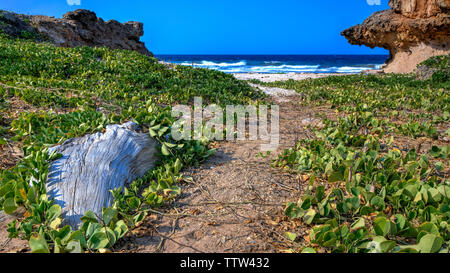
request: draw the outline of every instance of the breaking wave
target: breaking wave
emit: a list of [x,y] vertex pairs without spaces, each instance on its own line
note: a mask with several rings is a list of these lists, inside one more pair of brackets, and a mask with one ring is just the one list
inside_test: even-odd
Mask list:
[[191,66],[198,68],[205,68],[217,70],[227,73],[348,73],[360,73],[366,70],[379,69],[387,57],[381,55],[377,56],[364,55],[362,56],[328,55],[322,56],[318,55],[304,56],[254,56],[248,56],[242,55],[238,56],[209,56],[205,55],[185,56],[179,55],[171,56],[167,55],[162,58],[168,58],[170,62],[182,65]]

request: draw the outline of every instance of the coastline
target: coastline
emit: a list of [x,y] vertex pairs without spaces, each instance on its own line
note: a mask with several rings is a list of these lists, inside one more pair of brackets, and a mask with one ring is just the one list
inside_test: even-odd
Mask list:
[[[367,74],[378,74],[383,73],[382,69],[374,70],[367,70],[357,73],[325,73],[299,72],[277,73],[262,73],[254,72],[232,73],[226,73],[234,76],[237,80],[258,80],[262,82],[271,82],[293,80],[299,80],[314,79],[323,78],[331,76],[341,76],[358,74],[362,73]],[[159,60],[158,59],[158,63],[165,65],[167,67],[172,67],[180,65],[180,64]]]
[[244,73],[257,74],[287,74],[291,73],[300,74],[323,74],[326,76],[334,74],[344,74],[365,73],[370,70],[378,70],[383,67],[385,62],[388,57],[383,55],[156,55],[160,63],[167,64],[184,65],[199,68],[204,68],[217,70],[231,74],[240,74]]
[[283,73],[285,74],[279,73],[231,73],[235,78],[239,80],[258,80],[262,82],[271,82],[293,80],[299,80],[314,79],[327,77],[332,76],[340,76],[354,74],[358,74],[356,73],[300,73],[296,73],[292,72],[290,73]]
[[[314,79],[323,78],[331,76],[338,76],[353,75],[362,73],[367,74],[378,74],[383,73],[383,69],[374,69],[370,70],[365,70],[360,72],[338,73],[327,73],[305,72],[298,72],[276,73],[248,72],[243,72],[233,73],[222,71],[223,72],[232,75],[239,80],[258,80],[262,82],[271,82],[293,80],[299,80]],[[181,64],[159,60],[158,59],[158,63],[162,64],[169,68],[172,68]],[[218,69],[207,68],[207,69],[218,70]]]

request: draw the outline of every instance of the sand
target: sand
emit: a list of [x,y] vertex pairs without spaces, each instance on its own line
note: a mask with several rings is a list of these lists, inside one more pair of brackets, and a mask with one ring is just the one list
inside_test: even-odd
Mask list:
[[282,73],[277,74],[261,73],[233,73],[234,77],[240,80],[250,80],[254,79],[259,80],[263,82],[285,81],[290,79],[297,80],[313,79],[326,77],[331,76],[338,76],[347,75],[349,74],[335,73],[288,73],[280,74]]

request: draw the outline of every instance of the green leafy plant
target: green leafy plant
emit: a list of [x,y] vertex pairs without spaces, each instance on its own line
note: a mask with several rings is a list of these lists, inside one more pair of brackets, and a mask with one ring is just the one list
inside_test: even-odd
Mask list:
[[[144,220],[148,212],[174,199],[182,190],[176,185],[184,179],[180,172],[183,167],[199,164],[214,153],[214,149],[209,149],[209,140],[176,141],[172,139],[169,130],[175,120],[171,113],[171,104],[192,103],[194,96],[202,96],[204,103],[229,104],[257,103],[266,97],[242,81],[238,81],[230,75],[216,71],[180,66],[169,69],[151,57],[125,50],[112,50],[105,48],[62,48],[21,39],[12,39],[0,33],[0,109],[5,115],[0,133],[0,147],[5,144],[2,135],[8,135],[8,140],[22,148],[24,156],[14,168],[0,170],[0,209],[9,214],[23,212],[20,218],[8,224],[9,237],[18,237],[29,241],[32,252],[109,252],[128,230]],[[48,147],[62,142],[68,139],[103,130],[108,124],[121,123],[131,120],[136,122],[149,132],[150,136],[160,142],[159,160],[155,168],[126,187],[112,190],[114,201],[112,207],[104,208],[101,217],[89,211],[82,217],[82,225],[74,230],[69,226],[64,226],[64,220],[61,215],[61,207],[48,198],[45,186],[50,163],[60,155],[48,153]],[[3,109],[13,99],[20,101],[30,110],[16,116]]]
[[293,89],[302,94],[302,103],[310,105],[327,105],[343,114],[335,120],[323,119],[323,128],[309,128],[315,132],[315,138],[300,140],[295,147],[284,150],[273,163],[273,167],[282,168],[289,172],[301,173],[307,185],[298,201],[286,203],[285,215],[311,226],[309,237],[310,244],[301,250],[310,253],[320,248],[330,252],[345,252],[349,253],[368,252],[384,253],[389,252],[450,252],[449,208],[450,182],[443,172],[448,166],[448,146],[432,146],[427,155],[418,153],[415,149],[399,150],[395,141],[396,133],[415,139],[420,137],[435,140],[441,135],[434,124],[448,125],[449,80],[435,81],[417,81],[410,75],[367,76],[361,74],[312,80],[268,83],[258,83],[265,85]]

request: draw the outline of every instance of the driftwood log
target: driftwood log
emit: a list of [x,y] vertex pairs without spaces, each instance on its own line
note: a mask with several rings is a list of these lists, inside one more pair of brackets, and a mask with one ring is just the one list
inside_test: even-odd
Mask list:
[[2,223],[10,220],[13,218],[9,215],[8,215],[2,211],[0,211],[0,223]]
[[58,146],[52,147],[49,152],[54,151],[63,155],[61,158],[51,163],[46,187],[49,198],[55,199],[55,203],[62,207],[64,223],[75,227],[79,225],[81,216],[88,210],[93,211],[96,215],[101,216],[103,207],[112,206],[113,198],[110,190],[121,187],[144,175],[153,168],[157,159],[156,154],[158,142],[150,137],[148,133],[141,132],[138,125],[132,122],[128,122],[122,125],[109,125],[104,133],[97,133],[78,138],[71,139]]

